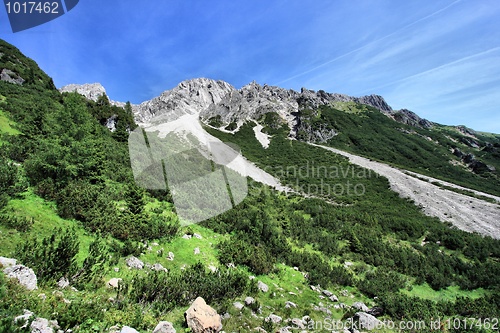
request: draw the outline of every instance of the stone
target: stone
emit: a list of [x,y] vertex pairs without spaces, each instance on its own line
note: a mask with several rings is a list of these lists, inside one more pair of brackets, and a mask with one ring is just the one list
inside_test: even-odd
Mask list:
[[259,290],[263,292],[267,292],[269,291],[269,287],[264,283],[260,281],[259,280],[257,285]]
[[137,330],[131,327],[127,326],[123,326],[121,330],[120,329],[120,333],[140,333]]
[[244,301],[247,306],[251,305],[251,304],[255,303],[255,299],[252,297],[246,297]]
[[270,314],[269,316],[265,318],[265,321],[270,321],[275,324],[278,324],[282,322],[282,317],[278,316],[274,314]]
[[120,283],[122,280],[122,278],[111,278],[107,283],[107,287],[111,288],[116,289],[118,288]]
[[144,267],[144,263],[139,259],[134,256],[132,256],[126,259],[126,265],[131,268],[138,269],[143,269]]
[[238,302],[234,302],[233,305],[237,310],[241,311],[244,307],[244,305],[242,303]]
[[70,284],[67,278],[65,277],[61,277],[57,283],[58,288],[63,289],[69,286]]
[[153,331],[153,333],[176,333],[176,331],[174,327],[173,328],[173,324],[167,321],[161,321],[155,328]]
[[193,237],[191,235],[185,234],[181,237],[184,239],[190,239]]
[[0,268],[5,268],[13,266],[15,266],[17,262],[17,260],[12,258],[0,257]]
[[359,322],[359,328],[370,330],[383,328],[383,322],[382,322],[375,317],[371,315],[364,312],[359,312],[357,313],[356,313],[353,319],[358,322]]
[[186,311],[184,315],[187,325],[193,333],[219,333],[222,329],[222,324],[220,315],[211,307],[207,305],[204,299],[199,296],[191,305]]
[[194,255],[196,255],[200,254],[200,250],[197,246],[194,250]]
[[31,323],[30,327],[32,333],[53,333],[54,329],[58,329],[57,321],[53,321],[49,322],[50,321],[44,318],[37,318]]
[[329,297],[330,301],[335,302],[339,302],[339,300],[337,296],[335,295],[333,295]]
[[23,265],[13,265],[15,266],[10,266],[4,269],[3,271],[6,276],[11,279],[16,279],[20,285],[31,291],[37,289],[37,278],[33,270]]
[[218,270],[216,266],[210,265],[209,264],[208,269],[213,272],[214,272],[214,273]]
[[323,290],[322,292],[326,297],[330,297],[334,295],[333,294],[332,292],[327,290]]
[[194,237],[198,239],[203,239],[203,238],[200,234],[194,233],[193,236]]
[[167,269],[163,267],[160,263],[155,263],[155,264],[151,266],[151,270],[158,271],[162,271],[167,272]]
[[368,312],[369,310],[369,308],[362,302],[356,302],[354,303],[353,303],[352,307],[356,309],[364,312]]
[[299,329],[305,329],[305,327],[304,323],[301,319],[297,318],[293,318],[291,321],[291,322],[294,327],[292,328]]
[[297,308],[297,305],[295,303],[288,301],[285,304],[285,308]]
[[173,252],[169,252],[167,258],[167,260],[173,261],[175,256],[174,257],[174,253]]

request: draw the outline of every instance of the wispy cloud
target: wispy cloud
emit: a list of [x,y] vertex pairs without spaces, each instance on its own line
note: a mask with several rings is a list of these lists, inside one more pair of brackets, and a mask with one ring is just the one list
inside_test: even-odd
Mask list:
[[314,72],[327,66],[337,61],[345,58],[349,56],[357,53],[363,50],[376,45],[383,41],[388,39],[399,34],[399,33],[424,21],[435,16],[462,1],[463,0],[457,0],[452,3],[430,14],[425,16],[390,33],[382,37],[369,42],[360,47],[359,47],[341,55],[335,57],[329,60],[318,65],[308,69],[302,72],[287,78],[276,83],[276,86],[292,80],[303,76],[310,73]]

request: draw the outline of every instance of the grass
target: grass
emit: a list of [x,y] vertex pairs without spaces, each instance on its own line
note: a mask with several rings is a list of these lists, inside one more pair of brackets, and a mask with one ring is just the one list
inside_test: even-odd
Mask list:
[[[5,113],[1,110],[0,111],[0,133],[5,133],[11,135],[15,135],[20,134],[22,133],[12,126],[15,126],[15,123],[9,119]],[[1,102],[1,98],[0,99],[0,104]],[[0,96],[1,97],[3,97],[4,96]]]
[[9,256],[14,251],[17,244],[30,237],[35,236],[39,239],[49,236],[55,228],[70,228],[74,227],[80,240],[80,251],[76,260],[81,263],[88,254],[88,247],[94,238],[88,235],[76,222],[63,219],[57,215],[57,211],[54,203],[47,202],[29,191],[22,194],[20,198],[11,200],[5,209],[11,214],[16,216],[32,218],[34,222],[30,232],[22,233],[12,229],[7,229],[0,225],[0,255]]
[[427,283],[420,285],[413,285],[411,290],[402,290],[402,292],[408,295],[415,296],[425,299],[436,301],[451,301],[456,299],[459,297],[468,297],[472,299],[476,299],[486,295],[486,291],[481,288],[475,290],[469,291],[462,290],[457,286],[451,286],[445,289],[438,291],[433,290]]

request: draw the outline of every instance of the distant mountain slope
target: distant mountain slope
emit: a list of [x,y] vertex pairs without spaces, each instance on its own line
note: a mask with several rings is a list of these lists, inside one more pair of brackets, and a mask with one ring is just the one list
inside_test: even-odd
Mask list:
[[199,113],[201,120],[206,124],[221,131],[233,133],[237,132],[245,122],[252,121],[262,126],[266,135],[285,124],[289,129],[289,137],[302,141],[325,144],[401,167],[477,190],[500,195],[500,135],[479,133],[462,126],[444,126],[421,118],[413,112],[405,109],[393,110],[381,96],[374,95],[359,97],[328,93],[321,90],[317,92],[303,88],[300,92],[266,85],[261,86],[253,82],[238,90],[225,82],[206,79],[193,79],[181,83],[173,89],[150,101],[134,106],[134,115],[139,122],[166,121],[173,115]]

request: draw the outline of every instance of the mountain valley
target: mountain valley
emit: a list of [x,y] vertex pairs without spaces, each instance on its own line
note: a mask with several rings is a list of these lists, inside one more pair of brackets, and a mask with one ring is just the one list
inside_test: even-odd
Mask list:
[[[202,78],[188,80],[152,99],[139,104],[111,101],[101,84],[71,85],[57,90],[51,78],[13,45],[0,41],[0,332],[40,331],[40,324],[46,332],[311,332],[404,331],[402,324],[421,323],[410,331],[497,332],[500,309],[500,134],[478,132],[463,126],[448,126],[429,121],[406,109],[393,110],[380,95],[357,97],[302,88],[300,92],[252,82],[238,90],[226,82]],[[195,223],[184,217],[176,188],[168,174],[172,169],[188,181],[209,176],[201,169],[208,165],[211,172],[222,171],[232,206]],[[166,156],[148,166],[157,154],[176,154],[201,168],[168,169]],[[194,189],[181,203],[199,209],[201,201],[218,202],[218,191],[198,196]],[[245,196],[238,196],[231,181],[238,177],[244,180]],[[139,177],[134,167],[138,155],[144,157],[142,173]],[[465,330],[453,326],[455,318],[467,325]],[[173,142],[188,143],[186,150],[176,146]],[[133,146],[136,139],[145,140],[145,145]],[[161,144],[165,150],[151,150]],[[146,189],[140,184],[156,184]],[[439,318],[440,326],[431,326]]]

